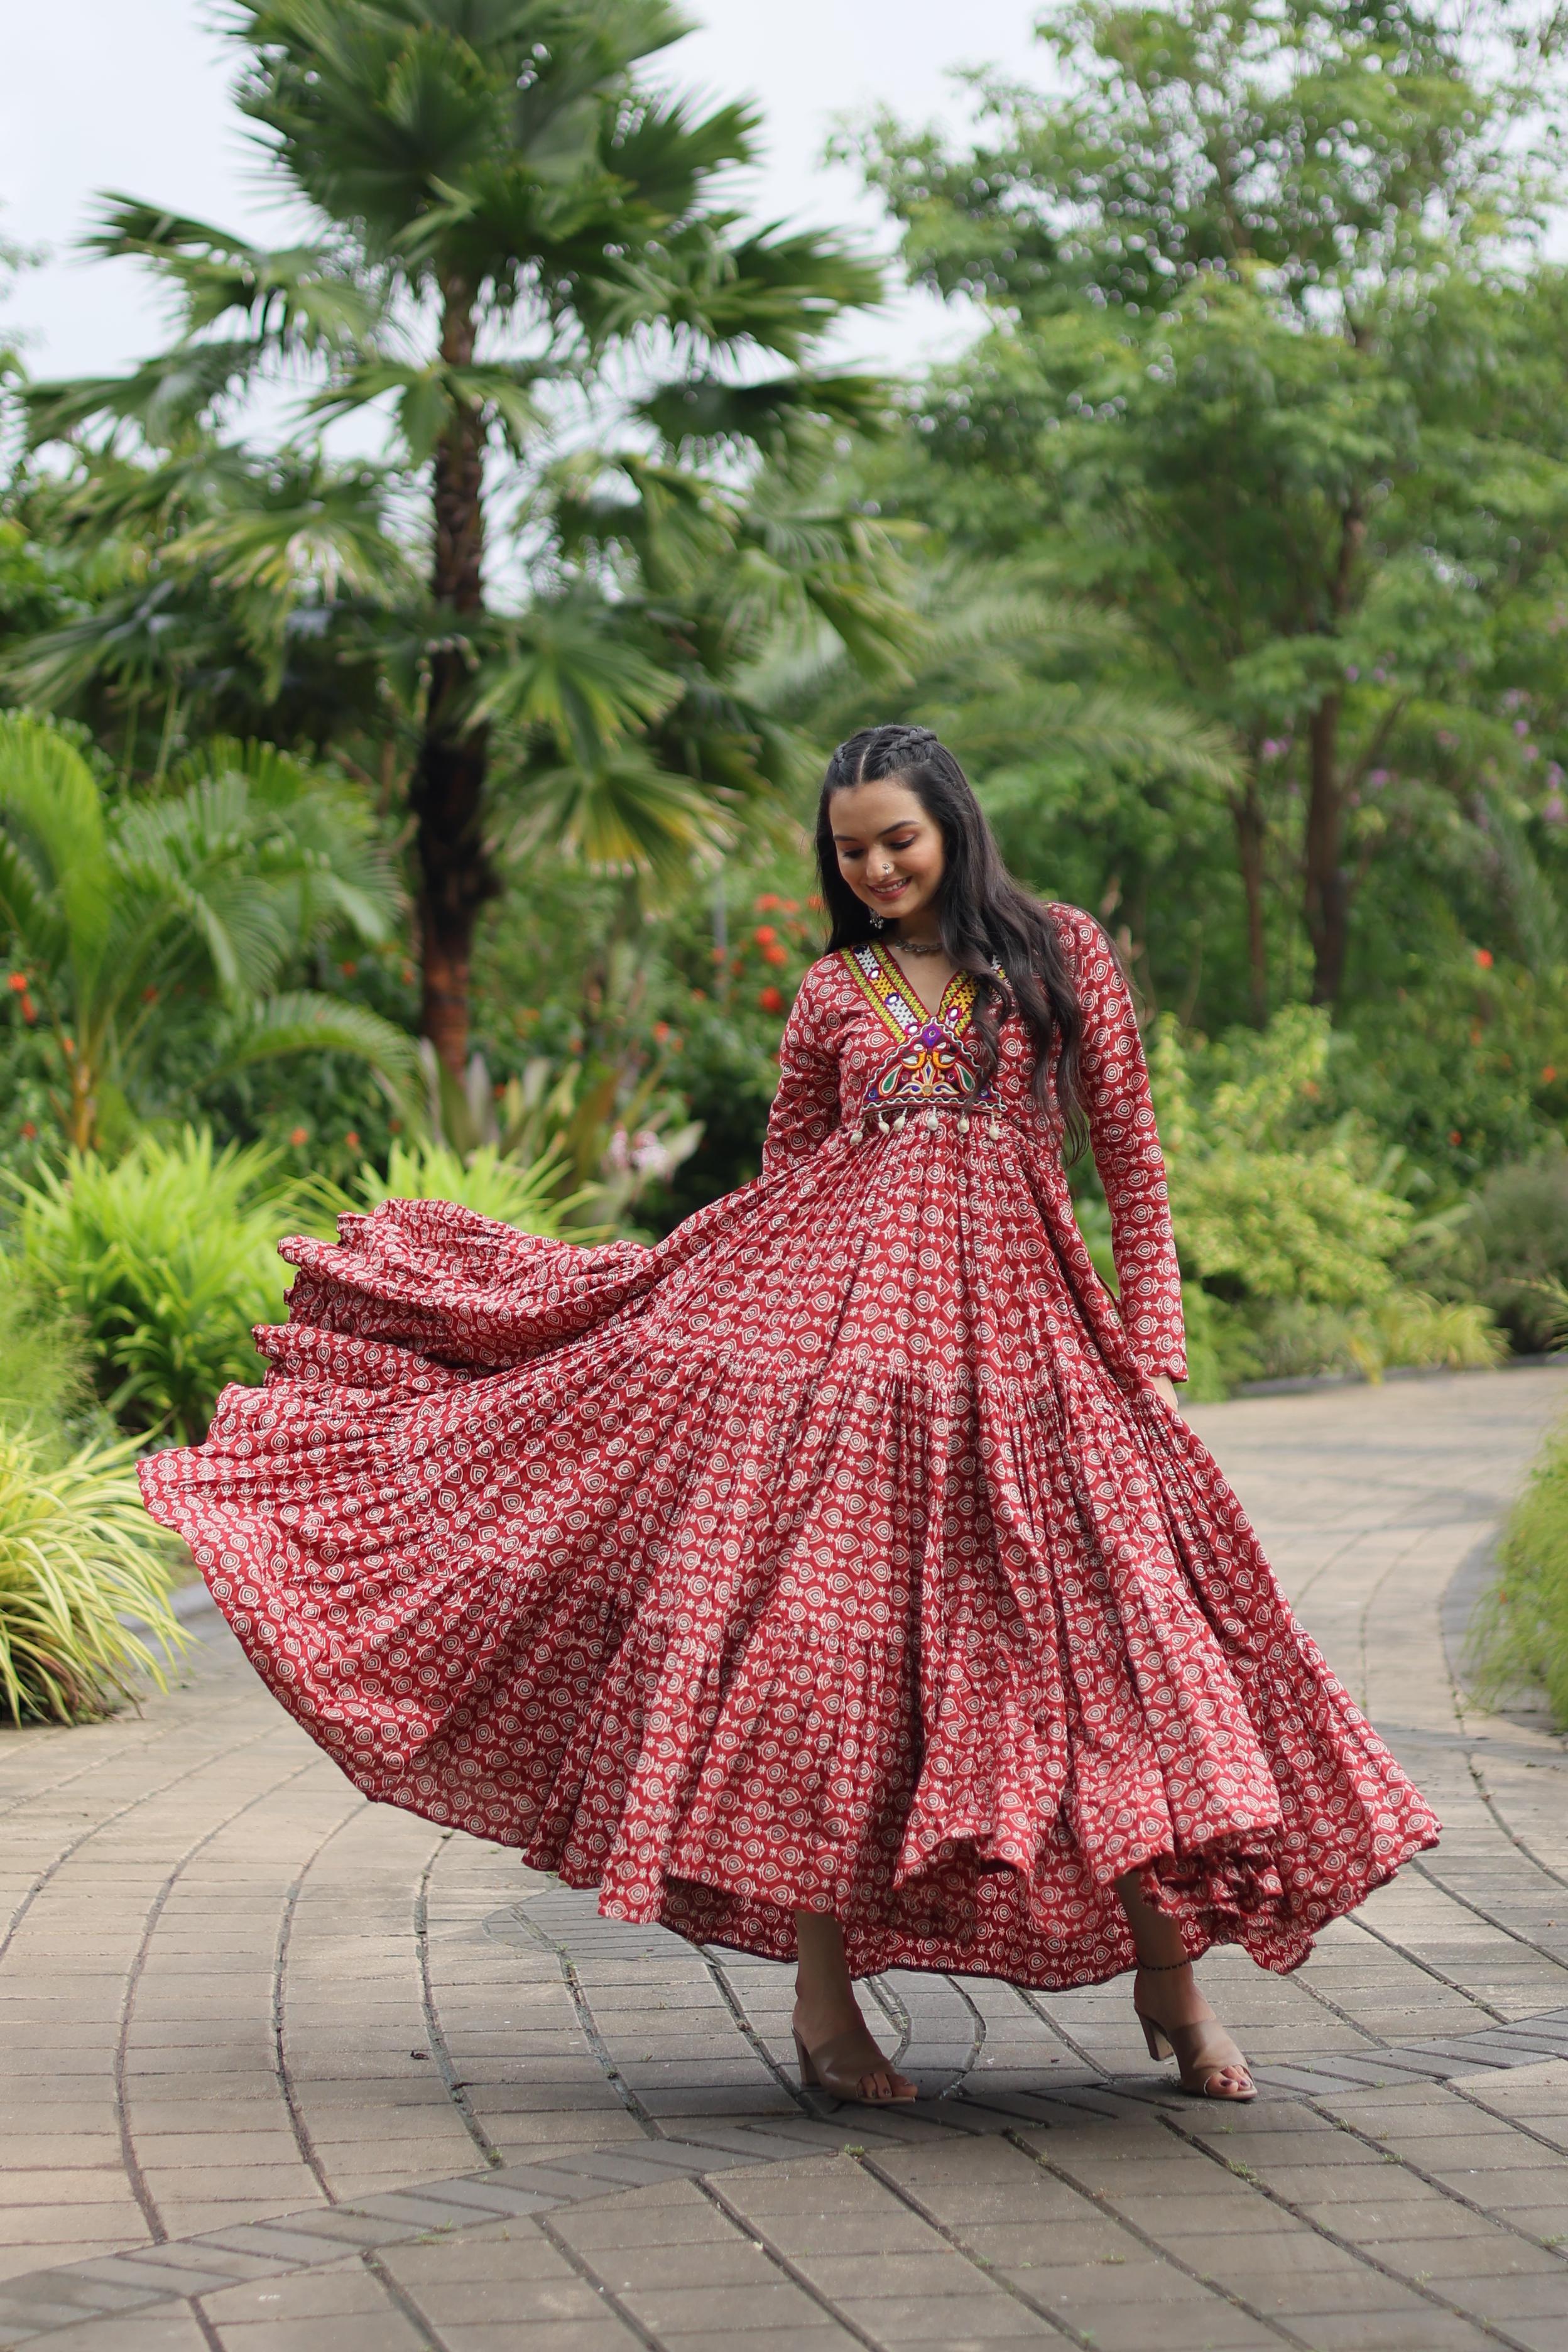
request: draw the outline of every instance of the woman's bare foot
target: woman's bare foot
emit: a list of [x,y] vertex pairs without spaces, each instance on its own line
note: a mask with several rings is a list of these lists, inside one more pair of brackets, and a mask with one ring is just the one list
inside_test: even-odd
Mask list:
[[878,2105],[907,2100],[916,2097],[918,2089],[881,2052],[866,2024],[852,1987],[837,1920],[829,1915],[796,1913],[798,1961],[793,2027],[804,2087],[818,2087],[836,2096]]

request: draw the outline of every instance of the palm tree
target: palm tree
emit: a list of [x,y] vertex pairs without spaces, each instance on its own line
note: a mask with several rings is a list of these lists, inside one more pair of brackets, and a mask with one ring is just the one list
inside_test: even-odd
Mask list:
[[[734,104],[703,114],[637,79],[637,69],[686,29],[667,0],[239,0],[235,27],[247,52],[240,100],[317,228],[313,242],[278,253],[125,198],[111,199],[97,250],[151,262],[184,301],[184,332],[174,350],[121,382],[34,389],[34,432],[78,435],[97,418],[132,418],[155,434],[212,408],[262,369],[316,371],[318,418],[392,404],[405,462],[421,470],[429,494],[431,614],[424,634],[421,738],[411,786],[426,1034],[454,1072],[464,1061],[475,919],[496,884],[486,844],[491,722],[475,695],[475,671],[497,647],[484,572],[500,466],[509,458],[526,487],[570,418],[601,412],[616,385],[635,382],[666,436],[752,449],[810,415],[857,416],[873,395],[861,380],[802,370],[843,309],[878,298],[879,273],[829,237],[747,228],[723,194],[723,177],[751,159],[754,116]],[[598,629],[584,677],[561,680],[557,703],[594,708],[598,748],[618,745],[665,705],[644,651]],[[757,383],[758,359],[784,372]]]
[[374,655],[388,612],[413,599],[416,577],[407,552],[389,529],[387,469],[364,463],[329,465],[317,450],[286,447],[261,455],[218,440],[181,418],[167,421],[175,439],[150,462],[105,448],[89,454],[68,478],[34,481],[17,502],[38,539],[75,556],[85,611],[19,643],[4,664],[4,682],[24,705],[84,718],[115,751],[125,777],[163,778],[184,734],[269,731],[321,744],[351,717],[362,726],[375,714]]
[[304,991],[276,990],[289,961],[338,929],[374,941],[389,932],[395,902],[384,860],[347,790],[266,745],[213,742],[173,775],[171,791],[160,797],[110,800],[70,735],[42,719],[0,713],[0,932],[52,1034],[65,1084],[58,1101],[61,1128],[73,1150],[94,1149],[106,1108],[120,1097],[142,1096],[171,1063],[190,1093],[262,1059],[332,1049],[367,1059],[391,1077],[409,1073],[415,1056],[407,1035],[363,1008]]

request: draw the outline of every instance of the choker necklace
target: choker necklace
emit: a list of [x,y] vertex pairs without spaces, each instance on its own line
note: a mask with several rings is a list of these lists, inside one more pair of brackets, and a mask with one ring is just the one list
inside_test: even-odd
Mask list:
[[940,940],[933,945],[897,940],[891,943],[900,952],[917,957],[940,955],[945,952],[944,945]]

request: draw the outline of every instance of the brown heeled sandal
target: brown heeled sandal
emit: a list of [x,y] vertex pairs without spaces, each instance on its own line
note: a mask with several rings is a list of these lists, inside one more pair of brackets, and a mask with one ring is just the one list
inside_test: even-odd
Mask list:
[[[866,2097],[859,2089],[860,2081],[875,2069],[864,2063],[865,2043],[855,2032],[843,2033],[820,2045],[815,2053],[808,2050],[798,2032],[792,2029],[803,2089],[818,2089],[839,2100],[880,2107],[914,2101],[919,2093],[913,2083],[886,2098]],[[900,2080],[893,2064],[878,2051],[878,2060],[894,2080]],[[849,2070],[852,2060],[858,2056],[861,2062]]]
[[[1138,2008],[1134,1995],[1134,2011],[1142,2026],[1151,2059],[1176,2058],[1179,2087],[1186,2095],[1235,2104],[1250,2104],[1258,2096],[1244,2056],[1229,2033],[1214,2020],[1165,2027]],[[1246,2090],[1212,2087],[1222,2074],[1239,2069],[1247,2078]],[[1139,1963],[1140,1968],[1154,1974],[1191,1965],[1184,1960],[1163,1964]]]

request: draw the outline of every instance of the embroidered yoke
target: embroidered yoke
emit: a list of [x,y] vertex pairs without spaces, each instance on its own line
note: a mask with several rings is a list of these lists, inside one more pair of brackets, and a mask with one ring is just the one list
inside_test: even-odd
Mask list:
[[894,1049],[867,1080],[858,1139],[873,1116],[882,1129],[906,1118],[910,1110],[922,1111],[933,1125],[939,1110],[957,1110],[965,1128],[969,1111],[994,1100],[988,1081],[966,1054],[962,1042],[972,1023],[979,990],[974,977],[966,971],[953,974],[933,1016],[928,1013],[880,943],[864,943],[839,950],[847,971],[858,983],[896,1042]]

